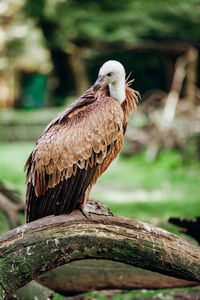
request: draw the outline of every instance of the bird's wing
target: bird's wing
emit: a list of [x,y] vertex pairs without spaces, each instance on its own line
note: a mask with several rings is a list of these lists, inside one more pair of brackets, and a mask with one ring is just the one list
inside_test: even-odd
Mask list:
[[[64,119],[72,112],[77,110],[75,109],[80,109],[87,106],[96,101],[93,88],[91,86],[91,88],[86,91],[86,92],[70,105],[67,107],[61,112],[48,124],[44,130],[42,135],[46,132],[54,125],[61,122]],[[107,91],[104,91],[104,95],[105,95]]]
[[26,217],[28,222],[41,217],[52,214],[59,214],[72,211],[77,205],[90,183],[98,166],[103,162],[110,153],[110,148],[117,139],[119,134],[123,129],[123,112],[121,107],[118,102],[113,99],[108,97],[104,97],[88,104],[76,107],[60,120],[52,123],[44,132],[39,139],[35,148],[27,162],[28,170],[27,174]]

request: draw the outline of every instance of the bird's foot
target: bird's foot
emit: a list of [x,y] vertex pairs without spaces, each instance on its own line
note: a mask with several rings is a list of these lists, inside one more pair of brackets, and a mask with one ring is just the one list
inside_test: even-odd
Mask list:
[[90,215],[91,213],[93,214],[109,216],[113,215],[110,210],[110,209],[106,204],[101,202],[97,200],[88,200],[84,206],[80,207],[80,209],[84,216],[88,219],[90,219]]

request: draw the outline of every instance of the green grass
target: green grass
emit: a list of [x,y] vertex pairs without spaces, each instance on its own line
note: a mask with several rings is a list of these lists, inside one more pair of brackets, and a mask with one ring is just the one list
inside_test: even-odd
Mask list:
[[[148,299],[160,300],[163,299],[167,300],[168,299],[196,299],[198,300],[199,291],[199,287],[188,287],[190,288],[178,289],[180,288],[170,289],[161,289],[154,291],[156,290],[136,290],[120,292],[101,291],[97,291],[85,293],[83,299],[86,300],[93,299],[104,300],[108,299],[113,300],[122,300],[126,299],[128,300],[143,299],[147,298]],[[54,300],[57,300],[62,298],[57,297],[56,296]]]
[[0,145],[0,179],[8,188],[15,189],[20,192],[19,193],[24,201],[25,189],[25,174],[23,170],[24,166],[29,155],[33,149],[34,145],[33,143],[12,143],[6,144],[6,143]]
[[[200,178],[200,166],[196,161],[187,165],[182,160],[180,154],[175,151],[163,151],[157,160],[152,163],[147,162],[144,153],[139,155],[128,158],[120,158],[118,164],[113,164],[99,180],[99,185],[94,194],[101,200],[108,200],[113,211],[129,217],[137,218],[144,221],[153,218],[167,219],[168,217],[173,215],[185,217],[193,217],[200,214],[200,190],[199,186]],[[117,200],[121,198],[125,202],[117,203],[112,201]]]
[[[0,144],[0,181],[4,183],[6,187],[12,190],[16,190],[23,202],[25,198],[25,173],[23,172],[23,168],[25,164],[26,160],[32,149],[34,145],[30,143],[11,143],[7,144]],[[0,234],[1,234],[9,230],[9,226],[7,221],[5,217],[1,211],[0,213]],[[23,217],[20,219],[23,221]]]

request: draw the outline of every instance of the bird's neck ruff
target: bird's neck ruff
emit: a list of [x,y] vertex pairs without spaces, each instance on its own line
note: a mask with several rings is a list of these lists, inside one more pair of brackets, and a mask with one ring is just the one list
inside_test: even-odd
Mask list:
[[125,80],[123,77],[121,80],[116,82],[116,83],[109,84],[109,89],[110,95],[113,99],[117,100],[120,104],[122,104],[126,97],[125,90]]
[[134,80],[130,80],[129,82],[127,77],[125,91],[126,95],[126,99],[125,100],[121,105],[122,109],[124,113],[124,122],[126,125],[131,114],[131,112],[136,111],[138,102],[139,102],[140,97],[140,93],[137,91],[129,87]]
[[[124,89],[125,95],[125,99],[121,104],[122,109],[123,109],[126,121],[128,121],[131,112],[136,110],[138,101],[139,101],[140,97],[140,93],[137,91],[129,87],[132,83],[135,80],[132,80],[128,81],[129,77],[126,79],[125,86],[125,91]],[[104,86],[97,92],[97,98],[101,99],[107,96],[113,96],[110,94],[110,90],[108,85]]]

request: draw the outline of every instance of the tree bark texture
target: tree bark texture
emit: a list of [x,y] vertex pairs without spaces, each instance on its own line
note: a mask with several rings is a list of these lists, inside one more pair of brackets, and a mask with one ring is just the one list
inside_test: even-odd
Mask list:
[[186,80],[185,94],[185,98],[190,101],[194,101],[196,97],[196,90],[198,78],[198,51],[196,48],[192,47],[188,50],[187,55],[188,63],[187,67]]
[[123,263],[97,259],[89,259],[85,260],[76,261],[63,265],[43,274],[36,279],[36,281],[48,288],[66,296],[79,294],[85,292],[96,290],[107,290],[120,289],[124,290],[137,289],[157,289],[185,287],[198,285],[198,282],[184,280],[164,275],[128,265]]
[[82,59],[82,54],[83,50],[81,48],[74,44],[70,44],[66,50],[66,52],[68,55],[68,61],[70,65],[72,73],[74,78],[75,86],[76,91],[75,92],[77,96],[79,96],[83,94],[89,87],[89,83],[87,79],[87,75],[86,68],[84,61],[83,57]]
[[91,215],[91,219],[86,219],[78,210],[69,215],[51,216],[26,224],[11,231],[5,234],[0,237],[0,299],[6,299],[8,295],[13,294],[16,290],[42,274],[58,266],[77,260],[90,258],[97,259],[106,259],[121,262],[175,277],[200,282],[200,252],[199,248],[191,245],[187,242],[179,237],[160,228],[134,220],[118,216],[101,216]]
[[177,104],[180,98],[181,91],[183,86],[185,77],[186,77],[186,86],[185,91],[186,99],[193,101],[195,98],[196,89],[197,75],[197,70],[198,52],[194,47],[190,47],[187,52],[178,58],[175,64],[175,69],[173,78],[171,88],[166,100],[166,104],[164,109],[163,122],[164,129],[169,127],[175,116]]
[[178,58],[175,64],[175,68],[174,75],[172,82],[171,88],[166,100],[166,103],[164,108],[163,119],[161,123],[162,127],[164,130],[170,127],[171,124],[175,116],[176,110],[177,105],[180,98],[180,95],[186,73],[186,67],[188,62],[187,57],[187,53]]

